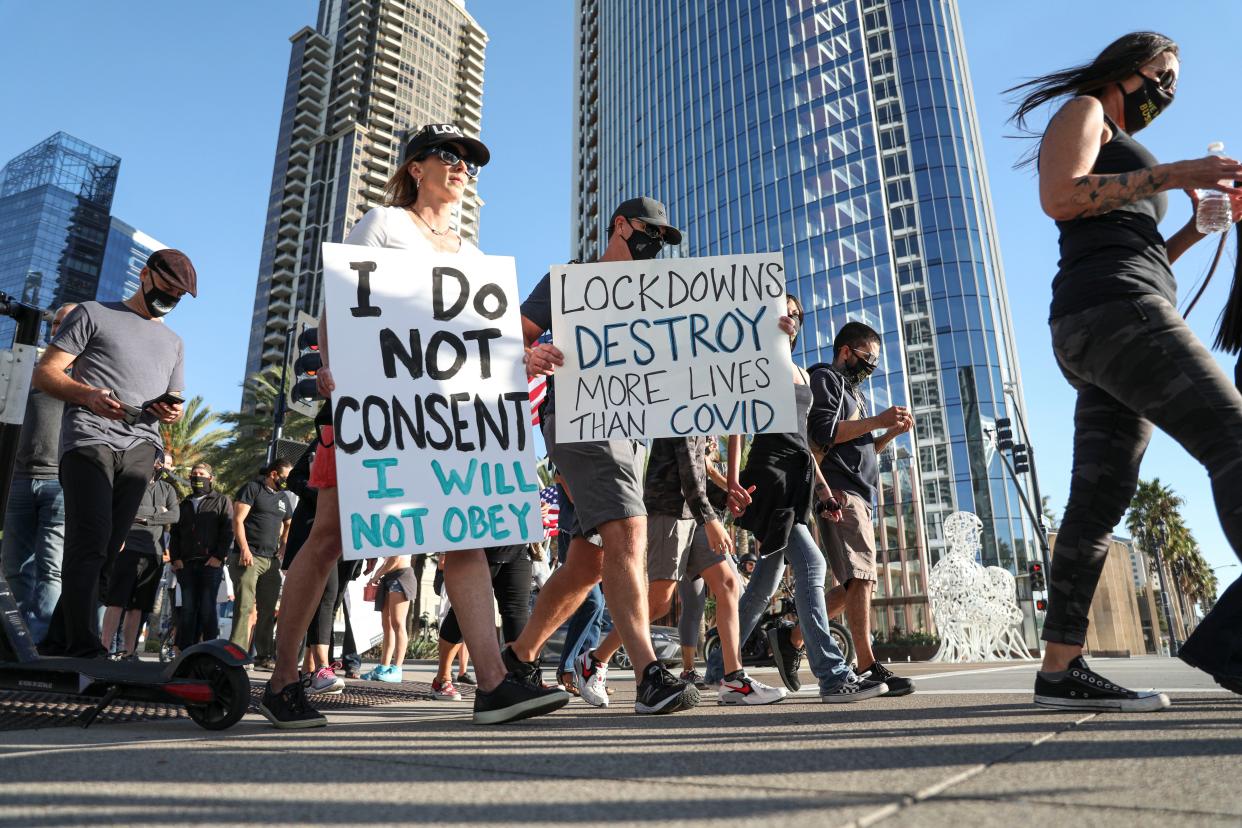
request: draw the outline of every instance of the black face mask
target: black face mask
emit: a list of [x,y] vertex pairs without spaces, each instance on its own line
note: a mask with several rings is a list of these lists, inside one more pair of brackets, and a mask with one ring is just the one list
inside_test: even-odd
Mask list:
[[852,362],[849,362],[843,367],[842,372],[846,379],[853,385],[857,385],[864,381],[871,376],[878,365],[869,364],[857,356],[852,354]]
[[633,260],[644,260],[656,258],[663,246],[662,240],[653,238],[631,227],[632,232],[630,237],[625,242]]
[[162,317],[172,311],[179,301],[179,297],[173,295],[153,285],[152,287],[143,292],[143,298],[149,313],[154,318]]
[[200,478],[192,478],[190,482],[192,492],[196,495],[201,495],[211,493],[212,489],[212,481]]
[[1123,95],[1123,115],[1127,131],[1132,134],[1139,131],[1151,123],[1157,116],[1171,105],[1175,95],[1161,87],[1159,82],[1148,77],[1140,75],[1144,84],[1132,92],[1126,92],[1118,83]]

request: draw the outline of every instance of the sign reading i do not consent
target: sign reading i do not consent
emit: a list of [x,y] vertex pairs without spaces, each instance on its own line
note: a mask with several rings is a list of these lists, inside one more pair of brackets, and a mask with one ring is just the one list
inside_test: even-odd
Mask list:
[[333,397],[333,422],[344,557],[352,559],[426,553],[538,541],[543,534],[538,495],[539,483],[529,426],[530,413],[514,262],[510,257],[434,254],[339,244],[323,244],[329,359],[336,387]]
[[781,254],[750,254],[732,256],[578,264],[552,268],[553,339],[565,355],[565,365],[556,371],[557,441],[576,442],[610,439],[798,431],[789,338],[777,324],[787,312],[785,279]]

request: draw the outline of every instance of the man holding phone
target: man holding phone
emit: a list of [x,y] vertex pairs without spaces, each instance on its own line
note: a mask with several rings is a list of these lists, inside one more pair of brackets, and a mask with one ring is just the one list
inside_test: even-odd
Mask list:
[[196,297],[196,272],[187,255],[169,248],[154,252],[141,272],[139,290],[125,302],[83,302],[65,320],[35,369],[34,386],[67,403],[61,430],[60,478],[64,494],[66,525],[61,594],[40,652],[50,655],[101,657],[108,655],[99,639],[98,608],[101,590],[136,515],[147,486],[156,457],[164,450],[159,426],[181,418],[184,366],[182,339],[161,321],[186,293]]

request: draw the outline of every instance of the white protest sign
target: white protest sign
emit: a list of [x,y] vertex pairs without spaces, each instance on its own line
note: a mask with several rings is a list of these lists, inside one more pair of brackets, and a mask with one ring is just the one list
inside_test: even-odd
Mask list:
[[542,539],[536,464],[530,431],[530,412],[514,261],[509,257],[414,253],[410,251],[339,244],[323,244],[329,362],[334,379],[333,418],[343,548],[345,559],[426,553],[529,542]]
[[781,254],[748,254],[728,256],[565,265],[550,270],[554,342],[565,355],[565,365],[556,370],[556,435],[559,442],[578,442],[604,439],[797,432],[790,340],[777,323],[787,312],[785,279]]

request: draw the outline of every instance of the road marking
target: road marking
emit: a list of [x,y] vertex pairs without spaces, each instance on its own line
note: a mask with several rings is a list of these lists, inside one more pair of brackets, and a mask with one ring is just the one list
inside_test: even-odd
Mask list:
[[906,808],[928,800],[953,787],[974,777],[996,765],[1008,761],[1019,754],[1039,745],[1070,729],[1075,728],[1098,716],[1098,713],[1091,713],[1058,730],[1050,732],[1011,752],[990,762],[977,764],[945,779],[921,789],[910,796],[903,797],[899,802],[891,803],[850,823],[851,828],[866,828],[896,815]]

